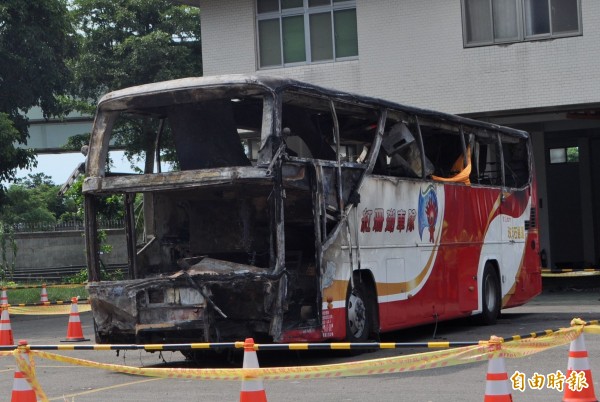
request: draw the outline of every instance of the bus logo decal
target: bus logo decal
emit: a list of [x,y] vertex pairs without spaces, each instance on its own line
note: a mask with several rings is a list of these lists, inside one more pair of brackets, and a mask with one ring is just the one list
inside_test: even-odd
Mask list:
[[384,218],[384,209],[382,208],[376,208],[374,211],[374,218],[373,231],[376,232],[382,232],[383,228]]
[[438,215],[438,205],[437,196],[433,185],[429,185],[424,192],[422,189],[419,198],[419,234],[422,241],[423,239],[423,233],[424,229],[428,229],[430,242],[434,243],[435,228]]
[[361,232],[370,232],[371,230],[371,216],[373,212],[372,210],[365,208],[363,212],[363,215],[361,219]]
[[387,212],[385,230],[385,232],[394,232],[395,222],[396,224],[396,210],[394,209],[388,209]]
[[412,232],[415,228],[415,222],[417,214],[415,209],[409,209],[408,212],[408,220],[406,232]]
[[399,209],[397,213],[397,228],[396,226],[397,231],[401,232],[405,229],[406,221],[406,210],[402,209]]

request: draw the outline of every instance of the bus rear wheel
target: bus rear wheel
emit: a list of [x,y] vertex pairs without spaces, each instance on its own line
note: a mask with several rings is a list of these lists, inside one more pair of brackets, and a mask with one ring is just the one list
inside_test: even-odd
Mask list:
[[349,342],[363,342],[367,340],[369,335],[371,322],[369,315],[370,308],[366,290],[363,283],[357,283],[353,290],[350,286],[349,286],[346,303],[346,340]]
[[478,320],[485,325],[491,325],[495,324],[500,313],[501,305],[501,295],[500,282],[498,276],[493,267],[490,263],[487,263],[484,269],[482,284],[482,312]]

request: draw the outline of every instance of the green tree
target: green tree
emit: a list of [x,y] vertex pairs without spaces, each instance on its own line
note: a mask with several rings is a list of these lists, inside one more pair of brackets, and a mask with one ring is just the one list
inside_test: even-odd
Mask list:
[[30,223],[47,223],[52,224],[57,222],[61,216],[74,212],[77,208],[75,204],[58,196],[59,187],[52,182],[50,177],[41,173],[36,174],[31,174],[25,179],[17,179],[15,184],[11,185],[6,191],[6,198],[0,216],[0,220],[7,224]]
[[[18,148],[14,145],[18,143],[25,144],[25,138],[16,127],[8,114],[0,112],[0,205],[2,205],[2,200],[1,196],[4,189],[1,182],[9,182],[15,180],[16,169],[21,168],[30,168],[36,165],[34,153],[30,149]],[[0,78],[0,88],[1,86],[1,76]]]
[[[60,217],[60,221],[78,220],[83,221],[84,217],[84,212],[83,208],[84,202],[84,198],[82,192],[83,176],[79,176],[77,180],[73,183],[65,193],[63,202],[67,210]],[[116,220],[123,219],[124,215],[123,208],[123,196],[115,194],[114,195],[106,196],[98,198],[98,217],[103,220]]]
[[[109,91],[136,85],[202,74],[199,8],[177,5],[170,0],[73,0],[73,11],[80,37],[81,52],[73,63],[76,87],[76,97],[95,104],[101,95]],[[119,129],[118,143],[127,146],[126,152],[130,161],[142,152],[152,156],[156,128],[145,124],[137,125],[130,124]],[[154,158],[146,158],[146,170],[152,170]]]
[[33,107],[40,106],[45,117],[59,115],[61,111],[61,104],[56,96],[67,94],[72,75],[65,62],[75,55],[76,50],[73,26],[67,7],[67,0],[41,0],[33,2],[25,0],[3,0],[0,4],[0,170],[0,195],[6,190],[2,182],[14,182],[18,168],[30,168],[36,165],[34,152],[17,146],[25,146],[28,138],[28,124],[26,113]]

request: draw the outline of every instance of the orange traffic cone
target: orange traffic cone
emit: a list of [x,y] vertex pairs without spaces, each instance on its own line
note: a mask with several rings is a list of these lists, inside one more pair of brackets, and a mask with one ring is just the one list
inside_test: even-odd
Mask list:
[[78,310],[77,303],[77,297],[73,297],[70,302],[72,302],[67,331],[67,338],[62,342],[73,342],[88,341],[89,339],[84,338],[83,333],[82,327]]
[[571,342],[570,346],[568,364],[568,369],[564,386],[564,391],[563,402],[569,402],[573,401],[584,402],[597,402],[598,400],[595,395],[592,376],[588,359],[588,355],[585,344],[583,333],[581,333],[576,339]]
[[[264,390],[262,378],[251,375],[244,375],[242,382],[240,397],[240,402],[267,402],[265,390]],[[259,368],[259,366],[256,352],[254,349],[254,340],[251,338],[247,338],[244,343],[244,351],[243,368],[252,369]]]
[[8,309],[8,305],[2,305],[1,307],[2,311],[0,319],[0,345],[14,345],[14,340],[10,322],[10,319]]
[[48,297],[46,286],[46,284],[43,284],[42,287],[40,301],[42,303],[47,303],[49,302]]
[[3,286],[2,291],[0,298],[0,305],[6,305],[10,304],[8,302],[7,291],[6,293],[7,288]]
[[500,357],[493,357],[489,359],[484,402],[512,402],[513,400],[510,392],[508,376],[505,366],[504,358]]
[[23,374],[18,367],[15,370],[12,394],[11,398],[11,402],[37,402],[36,394]]

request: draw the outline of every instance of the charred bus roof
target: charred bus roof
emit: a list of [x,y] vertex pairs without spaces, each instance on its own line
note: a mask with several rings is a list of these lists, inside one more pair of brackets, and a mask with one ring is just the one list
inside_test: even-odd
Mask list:
[[201,100],[205,97],[213,97],[220,92],[225,96],[232,88],[236,88],[244,94],[251,95],[257,95],[263,93],[279,93],[286,90],[310,93],[350,103],[358,104],[374,108],[387,108],[411,114],[455,124],[461,124],[486,130],[501,132],[506,135],[521,138],[528,138],[528,133],[524,131],[455,115],[405,105],[377,98],[339,91],[291,79],[272,76],[252,75],[218,75],[220,76],[193,77],[141,85],[110,92],[102,97],[98,106],[98,111],[114,111],[149,107],[192,102]]

